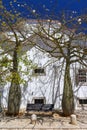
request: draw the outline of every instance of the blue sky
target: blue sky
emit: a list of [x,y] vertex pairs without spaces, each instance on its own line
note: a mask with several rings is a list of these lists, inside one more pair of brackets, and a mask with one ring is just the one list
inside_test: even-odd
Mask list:
[[[60,17],[64,15],[60,15],[64,13],[66,21],[68,18],[69,20],[76,16],[81,16],[81,14],[86,14],[87,16],[87,0],[3,0],[3,5],[9,10],[11,10],[21,12],[21,14],[23,18],[26,17],[24,18],[34,19],[38,17],[42,19],[49,19],[49,18],[58,20],[62,22],[63,22],[62,18]],[[81,21],[78,28],[80,29],[80,28],[84,26],[86,30],[86,34],[87,32],[87,22]],[[66,25],[69,27],[75,28],[75,25],[74,27],[71,25]],[[79,23],[77,22],[79,21],[75,21],[75,24]],[[80,30],[78,31],[82,31],[84,30]]]
[[17,10],[21,12],[22,12],[23,15],[26,16],[32,17],[32,13],[29,13],[29,11],[25,8],[28,7],[29,7],[30,12],[32,11],[35,12],[40,15],[41,18],[45,18],[46,16],[55,15],[55,18],[57,18],[59,12],[63,11],[64,10],[71,10],[76,11],[80,13],[85,12],[84,10],[86,10],[87,6],[87,0],[3,0],[3,4],[7,7],[6,8],[10,10],[11,9],[10,5],[14,6],[15,10]]

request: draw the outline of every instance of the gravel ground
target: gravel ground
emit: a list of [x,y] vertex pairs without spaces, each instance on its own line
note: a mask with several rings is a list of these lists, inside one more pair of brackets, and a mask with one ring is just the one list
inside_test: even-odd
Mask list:
[[9,129],[9,130],[16,129],[27,129],[25,130],[30,129],[38,129],[36,130],[44,129],[42,130],[50,129],[57,130],[55,129],[60,130],[58,129],[63,130],[61,129],[69,130],[73,130],[71,129],[77,130],[81,129],[83,130],[87,130],[87,111],[78,111],[77,113],[76,111],[77,121],[77,125],[74,125],[70,124],[70,117],[63,117],[59,116],[55,117],[51,117],[47,116],[48,117],[37,116],[37,121],[34,123],[31,122],[31,116],[28,116],[22,115],[18,117],[8,117],[4,116],[4,117],[0,115],[0,129],[4,129],[2,130]]

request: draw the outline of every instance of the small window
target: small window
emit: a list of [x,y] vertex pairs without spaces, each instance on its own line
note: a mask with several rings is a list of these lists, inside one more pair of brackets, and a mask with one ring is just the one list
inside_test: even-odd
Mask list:
[[44,97],[37,97],[35,98],[34,96],[33,101],[33,103],[36,104],[45,104],[46,102],[46,98]]
[[86,82],[86,70],[82,70],[84,69],[80,70],[79,71],[79,82]]
[[45,71],[44,68],[37,68],[34,70],[34,74],[39,76],[40,75],[45,75]]
[[79,69],[78,72],[78,74],[76,76],[76,83],[78,84],[79,83],[83,83],[87,82],[87,75],[86,77],[87,70],[83,69]]
[[87,99],[79,99],[79,104],[87,104]]
[[44,104],[44,99],[35,99],[35,104]]
[[40,73],[44,73],[44,69],[40,68],[38,68],[34,70],[34,73],[37,73],[35,74]]

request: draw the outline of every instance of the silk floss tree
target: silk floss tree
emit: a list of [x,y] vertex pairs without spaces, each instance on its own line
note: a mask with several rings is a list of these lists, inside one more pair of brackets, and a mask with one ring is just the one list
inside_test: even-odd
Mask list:
[[[73,88],[72,84],[70,71],[71,65],[77,62],[85,66],[86,66],[85,62],[83,62],[87,60],[87,58],[85,54],[86,53],[87,41],[86,35],[82,33],[78,33],[77,35],[76,31],[79,29],[78,25],[75,29],[73,25],[71,29],[67,27],[68,21],[67,21],[63,23],[58,21],[54,21],[49,19],[50,20],[43,21],[45,20],[38,20],[38,25],[37,23],[36,28],[32,28],[33,32],[33,34],[29,39],[29,41],[32,42],[37,45],[40,49],[44,50],[50,54],[53,57],[57,58],[58,60],[63,59],[65,60],[64,75],[64,84],[63,89],[62,104],[62,108],[64,116],[68,116],[74,113],[74,108],[75,110],[74,103],[74,97]],[[75,20],[77,23],[77,18],[76,18],[71,21],[68,22],[74,25]]]
[[[20,85],[25,83],[26,81],[23,80],[22,75],[29,75],[28,77],[30,77],[30,71],[33,67],[35,67],[31,60],[30,62],[29,59],[26,55],[26,51],[28,51],[33,46],[31,43],[31,46],[27,40],[25,29],[24,31],[19,24],[23,19],[21,19],[20,15],[18,13],[14,14],[13,14],[8,11],[3,7],[0,12],[1,19],[1,23],[0,29],[2,30],[0,40],[1,40],[1,44],[0,45],[3,51],[2,51],[1,55],[5,56],[4,61],[5,65],[5,69],[8,69],[8,73],[6,73],[6,78],[4,80],[11,83],[9,90],[8,101],[8,107],[7,114],[10,115],[14,115],[12,116],[18,115],[20,109],[21,99],[21,89]],[[20,60],[22,64],[24,64],[27,69],[23,71],[20,66],[19,64]],[[9,60],[9,56],[10,54],[10,58]],[[26,58],[23,58],[24,57]],[[3,60],[2,61],[3,63]]]

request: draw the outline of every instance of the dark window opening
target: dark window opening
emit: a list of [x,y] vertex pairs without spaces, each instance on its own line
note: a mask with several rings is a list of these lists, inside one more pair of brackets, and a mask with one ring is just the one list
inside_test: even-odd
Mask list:
[[44,104],[44,99],[34,99],[34,103],[37,104]]
[[35,68],[34,73],[38,74],[36,73],[42,73],[40,74],[44,73],[44,69],[40,68],[37,69],[36,70]]
[[87,99],[79,99],[79,104],[87,104]]
[[87,82],[86,75],[87,70],[83,69],[79,69],[78,72],[77,77],[76,75],[76,79],[77,83],[81,82],[82,83]]

